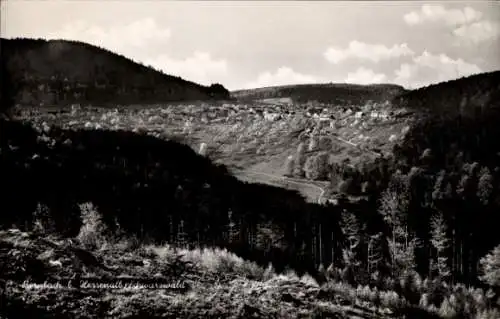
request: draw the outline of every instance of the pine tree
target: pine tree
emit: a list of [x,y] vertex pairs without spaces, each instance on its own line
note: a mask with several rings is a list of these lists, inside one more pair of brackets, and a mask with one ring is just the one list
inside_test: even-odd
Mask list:
[[240,238],[239,239],[240,235],[239,226],[234,220],[235,220],[234,215],[230,209],[228,212],[228,220],[229,220],[227,232],[228,237],[227,239],[229,243],[234,243],[239,242]]
[[490,171],[487,167],[483,167],[485,168],[481,169],[480,176],[478,183],[477,190],[477,196],[483,205],[488,205],[489,202],[493,193],[493,177]]
[[479,279],[493,287],[500,288],[500,245],[497,245],[494,249],[480,260],[482,274]]
[[450,268],[448,262],[447,251],[449,247],[449,241],[447,237],[447,226],[443,216],[441,213],[440,213],[432,217],[431,222],[431,242],[437,253],[437,260],[435,264],[437,269],[438,275],[441,279],[446,281],[451,275]]
[[379,267],[383,259],[382,243],[381,242],[382,237],[382,233],[378,233],[370,236],[368,241],[367,248],[367,268],[368,274],[371,274],[379,269]]
[[187,243],[187,234],[184,229],[184,220],[181,220],[178,226],[177,236],[176,241],[176,245],[179,247],[186,247]]
[[[383,216],[384,220],[391,229],[391,233],[388,239],[388,244],[391,256],[393,271],[393,275],[397,277],[405,273],[412,271],[415,267],[415,251],[418,242],[416,237],[412,234],[408,227],[407,219],[408,201],[408,194],[403,184],[396,181],[382,195],[380,203],[379,213]],[[398,192],[393,189],[399,189]]]
[[361,231],[359,223],[355,215],[344,210],[341,215],[341,230],[344,237],[346,241],[345,246],[342,251],[345,270],[348,274],[348,280],[352,282],[356,280],[356,275],[361,275],[361,263],[359,258],[358,253],[361,243]]
[[438,201],[444,199],[444,193],[446,172],[447,171],[441,170],[438,175],[435,182],[432,194],[432,197],[433,201]]

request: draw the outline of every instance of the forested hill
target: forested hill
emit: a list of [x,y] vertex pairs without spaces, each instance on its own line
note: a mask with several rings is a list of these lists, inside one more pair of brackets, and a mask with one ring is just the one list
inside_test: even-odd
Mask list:
[[[312,257],[308,255],[299,256],[307,261],[299,260],[297,250],[305,242],[306,247],[310,247],[312,223],[317,220],[327,219],[329,226],[323,228],[323,232],[334,231],[336,214],[326,207],[308,203],[296,192],[265,185],[244,183],[229,174],[225,167],[212,164],[209,159],[197,154],[186,145],[125,131],[83,130],[65,130],[54,127],[33,127],[19,122],[0,119],[0,186],[7,191],[0,193],[1,205],[0,228],[13,224],[24,225],[27,220],[29,225],[38,202],[46,205],[55,222],[55,228],[66,235],[75,235],[80,227],[78,203],[91,202],[97,206],[105,221],[112,227],[118,223],[126,233],[161,242],[177,238],[191,244],[229,247],[243,257],[261,261],[266,265],[270,260],[299,269],[311,264]],[[239,239],[228,240],[228,231]],[[233,220],[236,225],[229,230],[228,226]],[[268,255],[272,249],[274,258]]]
[[384,102],[406,91],[399,85],[385,84],[363,85],[330,83],[328,84],[308,84],[268,87],[245,90],[240,90],[231,92],[231,96],[238,99],[245,100],[267,99],[274,98],[289,98],[296,103],[302,103],[310,101],[315,101],[323,103],[331,103],[339,105],[362,104],[369,100],[376,102]]
[[490,111],[500,109],[500,70],[495,72],[483,73],[459,79],[447,81],[410,91],[404,93],[394,99],[397,104],[416,109],[432,111],[435,114],[445,114],[449,116],[461,115],[467,117],[476,116],[483,113],[487,110]]
[[229,93],[221,84],[214,84],[208,87],[184,80],[178,77],[167,75],[161,72],[137,63],[123,56],[89,44],[75,41],[32,39],[0,39],[2,87],[2,105],[14,103],[24,105],[48,106],[78,103],[82,104],[117,105],[157,103],[172,101],[191,100],[226,99],[229,97]]

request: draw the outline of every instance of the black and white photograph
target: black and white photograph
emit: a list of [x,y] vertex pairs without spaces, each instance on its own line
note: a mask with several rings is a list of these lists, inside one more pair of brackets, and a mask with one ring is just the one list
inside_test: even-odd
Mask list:
[[500,319],[500,1],[333,1],[1,0],[0,13],[0,319],[57,318],[187,318],[478,319]]

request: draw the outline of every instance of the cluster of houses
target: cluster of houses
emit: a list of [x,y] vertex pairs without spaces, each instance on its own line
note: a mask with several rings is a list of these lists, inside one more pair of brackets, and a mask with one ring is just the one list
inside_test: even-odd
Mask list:
[[313,104],[291,105],[264,103],[203,103],[199,104],[188,104],[165,107],[159,105],[153,108],[125,109],[116,108],[107,111],[97,118],[87,110],[83,110],[79,105],[72,105],[67,116],[72,117],[77,115],[90,118],[90,121],[97,121],[103,124],[109,124],[113,126],[121,125],[126,127],[132,124],[161,126],[171,121],[185,123],[186,129],[196,122],[200,122],[204,124],[219,123],[240,123],[247,120],[275,122],[288,120],[296,114],[300,114],[317,123],[321,131],[320,134],[343,127],[347,125],[354,126],[360,125],[369,126],[370,120],[386,121],[398,116],[402,111],[392,109],[383,105],[376,105],[372,103],[362,106],[328,106]]

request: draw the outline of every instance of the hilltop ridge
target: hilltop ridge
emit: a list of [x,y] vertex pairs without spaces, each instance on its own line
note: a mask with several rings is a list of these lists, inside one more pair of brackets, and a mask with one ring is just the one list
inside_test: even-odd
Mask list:
[[376,102],[384,102],[389,99],[406,91],[402,86],[391,84],[377,84],[367,85],[336,83],[326,83],[322,84],[307,84],[291,85],[267,87],[243,90],[231,91],[231,97],[241,100],[252,100],[282,98],[289,98],[291,103],[304,103],[312,101],[340,105],[362,104],[369,100]]
[[15,103],[23,105],[42,106],[56,106],[72,104],[117,105],[164,103],[172,101],[229,99],[229,92],[220,84],[205,86],[163,73],[105,49],[82,42],[61,40],[27,39],[8,39],[0,38],[2,69],[2,105]]
[[457,115],[466,116],[477,116],[488,110],[500,109],[500,71],[487,72],[435,84],[409,91],[403,93],[393,99],[394,104],[422,111],[430,111],[435,114],[439,114],[451,116]]

